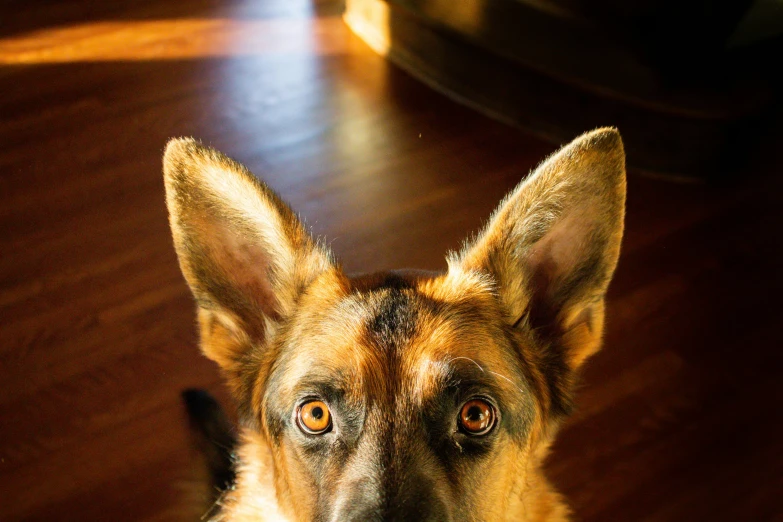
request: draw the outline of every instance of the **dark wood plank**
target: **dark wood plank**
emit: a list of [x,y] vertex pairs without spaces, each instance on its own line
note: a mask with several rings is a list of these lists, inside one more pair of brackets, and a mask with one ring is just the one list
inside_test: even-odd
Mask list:
[[[218,372],[197,350],[191,298],[180,275],[169,237],[160,170],[161,151],[168,137],[192,134],[244,162],[294,205],[318,234],[326,237],[349,271],[404,267],[443,268],[443,254],[481,224],[500,198],[554,147],[448,101],[375,55],[345,29],[334,1],[108,2],[86,15],[87,3],[27,2],[2,8],[0,45],[0,301],[0,520],[175,520],[192,459],[178,393],[187,386],[207,387],[228,403]],[[611,291],[605,349],[588,365],[577,411],[556,444],[548,471],[583,520],[780,520],[783,515],[777,495],[783,488],[783,423],[780,398],[783,245],[780,164],[772,141],[761,144],[744,177],[729,186],[675,185],[631,175],[625,251]],[[256,34],[260,28],[272,31],[276,39]],[[63,51],[78,43],[78,54]]]

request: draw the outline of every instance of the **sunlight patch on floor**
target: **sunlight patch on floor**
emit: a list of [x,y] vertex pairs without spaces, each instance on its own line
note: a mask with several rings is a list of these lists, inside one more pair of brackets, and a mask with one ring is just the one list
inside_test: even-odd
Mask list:
[[304,53],[322,55],[340,54],[346,52],[348,34],[339,16],[311,19],[270,19],[248,20],[222,19],[189,19],[130,21],[102,21],[57,28],[44,29],[0,40],[0,65],[85,62],[166,60],[220,57],[298,54]]

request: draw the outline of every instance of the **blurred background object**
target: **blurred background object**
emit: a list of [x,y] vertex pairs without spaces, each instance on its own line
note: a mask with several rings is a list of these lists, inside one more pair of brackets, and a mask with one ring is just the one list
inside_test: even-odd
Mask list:
[[683,179],[736,174],[740,162],[753,152],[753,142],[765,132],[776,85],[780,78],[783,25],[783,4],[779,0],[678,2],[670,0],[623,1],[603,0],[348,0],[346,18],[350,27],[372,47],[415,76],[457,100],[502,121],[522,127],[550,141],[560,143],[584,129],[610,124],[622,127],[631,164],[650,173]]

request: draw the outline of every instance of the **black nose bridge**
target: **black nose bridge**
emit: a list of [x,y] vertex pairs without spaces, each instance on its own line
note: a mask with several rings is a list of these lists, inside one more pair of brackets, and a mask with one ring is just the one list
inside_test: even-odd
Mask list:
[[386,511],[384,521],[410,521],[414,520],[429,521],[448,521],[450,518],[447,511],[446,506],[437,493],[432,481],[420,477],[416,477],[403,484],[394,497],[390,498]]
[[347,473],[353,477],[350,482],[342,485],[331,521],[367,521],[389,522],[394,521],[447,521],[452,519],[448,509],[434,481],[428,477],[427,467],[420,457],[424,448],[411,446],[411,440],[404,441],[396,437],[386,436],[374,440],[364,439],[356,459],[349,463]]
[[[344,522],[451,521],[452,517],[445,499],[449,496],[435,482],[432,477],[441,475],[432,467],[437,459],[429,458],[431,450],[427,445],[428,438],[415,405],[409,404],[407,395],[400,391],[399,382],[393,377],[386,385],[386,394],[379,394],[367,413],[362,433],[354,453],[343,476],[350,477],[350,481],[342,485],[330,520]],[[395,368],[397,362],[393,359],[388,361],[390,368]],[[395,370],[392,377],[399,376]]]
[[450,521],[451,517],[445,504],[435,490],[433,483],[426,479],[415,477],[397,487],[395,492],[386,491],[380,492],[374,489],[373,481],[355,483],[356,489],[350,494],[332,519],[348,522],[401,522],[406,521],[439,522]]

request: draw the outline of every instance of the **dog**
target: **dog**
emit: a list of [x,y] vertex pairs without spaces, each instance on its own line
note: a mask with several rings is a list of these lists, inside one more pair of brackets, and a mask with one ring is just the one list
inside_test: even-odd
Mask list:
[[220,494],[210,517],[216,521],[568,521],[571,511],[540,469],[559,425],[571,411],[574,386],[581,365],[600,348],[604,319],[605,295],[618,260],[624,225],[626,184],[624,147],[617,129],[603,128],[584,134],[545,160],[502,201],[481,232],[447,257],[448,269],[441,273],[408,270],[353,276],[345,274],[323,242],[316,241],[286,203],[242,165],[192,139],[173,139],[164,154],[164,177],[170,224],[180,267],[196,301],[202,352],[219,365],[236,402],[241,427],[237,439],[225,434],[227,422],[209,397],[190,390],[185,399],[203,439],[224,449],[211,456]]

